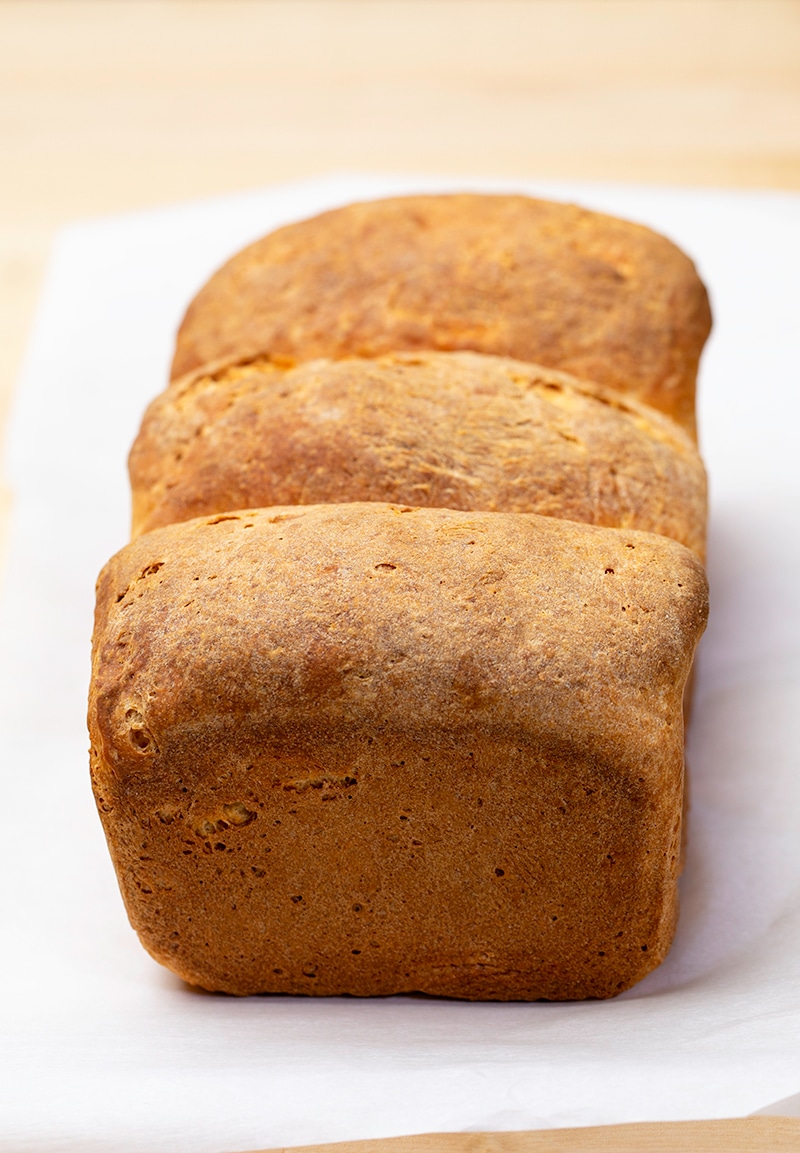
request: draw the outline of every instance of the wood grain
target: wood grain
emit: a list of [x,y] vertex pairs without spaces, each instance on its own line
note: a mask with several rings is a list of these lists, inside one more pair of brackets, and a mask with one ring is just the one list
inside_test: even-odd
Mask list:
[[743,1119],[656,1124],[652,1123],[520,1132],[474,1133],[447,1133],[264,1150],[257,1153],[755,1153],[795,1153],[800,1147],[800,1119],[775,1117],[753,1117]]

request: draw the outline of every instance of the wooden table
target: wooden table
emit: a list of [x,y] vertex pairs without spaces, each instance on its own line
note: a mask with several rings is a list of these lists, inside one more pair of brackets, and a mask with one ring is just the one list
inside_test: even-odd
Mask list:
[[[67,220],[217,194],[337,170],[404,171],[800,189],[800,3],[793,0],[159,0],[3,0],[0,17],[0,425],[7,410],[53,234]],[[389,1153],[541,1153],[558,1150],[800,1149],[800,1121],[766,1118],[753,1121],[631,1127],[533,1134],[462,1135],[368,1143]],[[10,495],[4,488],[0,505],[0,540],[7,520]]]

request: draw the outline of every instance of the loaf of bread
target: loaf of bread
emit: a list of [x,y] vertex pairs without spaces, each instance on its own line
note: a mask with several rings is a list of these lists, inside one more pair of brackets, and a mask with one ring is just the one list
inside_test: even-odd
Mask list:
[[641,226],[570,205],[513,196],[461,195],[398,198],[351,205],[281,229],[243,250],[214,275],[191,304],[179,332],[172,376],[177,377],[220,358],[248,358],[263,354],[285,361],[379,355],[400,350],[470,350],[539,363],[628,392],[693,430],[695,380],[700,353],[711,324],[706,292],[690,260],[668,240]]
[[662,414],[606,388],[523,362],[475,354],[427,352],[368,359],[319,360],[287,370],[265,361],[226,365],[215,371],[201,370],[178,381],[151,404],[130,457],[135,533],[201,515],[261,506],[374,500],[467,510],[531,512],[612,527],[634,528],[668,535],[704,555],[706,494],[704,470],[692,438]]
[[233,258],[196,297],[180,330],[171,385],[150,406],[130,456],[135,539],[105,567],[98,584],[89,715],[93,787],[130,918],[150,954],[192,983],[231,993],[387,994],[409,990],[478,1000],[609,997],[638,981],[665,957],[675,926],[683,804],[683,694],[707,610],[704,471],[694,443],[694,377],[709,323],[707,295],[686,255],[645,228],[577,208],[512,196],[411,197],[351,206],[278,231]]
[[633,984],[664,957],[674,928],[683,782],[682,690],[706,615],[706,581],[692,552],[666,537],[535,516],[364,503],[264,509],[201,518],[144,534],[111,560],[99,580],[89,720],[94,790],[132,922],[150,953],[192,983],[237,994],[260,992],[382,994],[413,990],[459,997],[509,999],[607,997]]

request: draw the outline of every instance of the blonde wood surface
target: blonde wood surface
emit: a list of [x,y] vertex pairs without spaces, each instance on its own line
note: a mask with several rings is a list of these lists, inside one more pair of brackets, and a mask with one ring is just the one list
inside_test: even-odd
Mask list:
[[222,193],[342,169],[459,173],[800,189],[800,3],[796,0],[108,0],[2,0],[0,15],[0,423],[17,373],[52,234],[66,220]]
[[[800,189],[800,2],[787,0],[116,0],[2,0],[0,15],[0,428],[6,414],[54,231],[69,219],[212,195],[338,170],[405,171]],[[519,1134],[454,1134],[307,1148],[335,1153],[532,1153],[575,1150],[800,1150],[800,1121],[759,1117],[745,1121],[615,1127]],[[7,523],[8,490],[0,490],[0,543]]]
[[754,1117],[745,1119],[663,1124],[636,1124],[526,1132],[428,1134],[419,1136],[262,1150],[257,1153],[757,1153],[796,1153],[800,1148],[800,1120],[795,1118]]

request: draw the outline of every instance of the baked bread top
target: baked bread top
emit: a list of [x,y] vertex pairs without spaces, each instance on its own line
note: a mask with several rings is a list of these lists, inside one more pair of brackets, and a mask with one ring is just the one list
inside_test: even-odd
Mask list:
[[[146,533],[114,556],[99,577],[91,711],[106,761],[136,772],[165,744],[171,726],[228,726],[237,708],[256,717],[268,712],[274,725],[331,730],[368,706],[375,723],[408,729],[480,724],[514,733],[519,724],[544,727],[581,747],[590,728],[598,741],[632,743],[632,765],[639,766],[649,745],[638,721],[646,715],[671,726],[707,611],[707,584],[701,564],[685,547],[656,534],[607,529],[539,516],[416,508],[375,502],[246,510],[203,518]],[[210,698],[201,717],[196,697],[206,676],[225,681],[225,694]],[[148,752],[127,720],[132,709],[144,716],[153,740]],[[440,677],[442,696],[430,695]]]
[[671,537],[704,555],[706,492],[704,469],[692,438],[666,416],[610,389],[520,361],[476,353],[397,353],[375,359],[318,360],[285,371],[267,361],[228,365],[211,372],[197,372],[177,382],[151,404],[130,456],[135,533],[210,513],[283,504],[303,505],[376,500],[455,509],[536,513],[611,527],[635,528]]
[[514,196],[461,194],[390,199],[351,205],[281,229],[250,245],[222,267],[194,299],[179,330],[172,378],[220,358],[251,357],[260,354],[300,361],[322,357],[373,356],[397,350],[471,350],[521,359],[564,370],[629,392],[693,430],[695,381],[700,353],[711,326],[707,294],[690,260],[672,242],[642,226],[570,205]]

